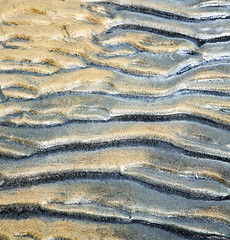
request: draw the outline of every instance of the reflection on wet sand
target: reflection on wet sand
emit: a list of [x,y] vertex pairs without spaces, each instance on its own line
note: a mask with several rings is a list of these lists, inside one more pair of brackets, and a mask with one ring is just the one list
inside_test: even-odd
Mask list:
[[106,1],[68,0],[40,0],[30,1],[20,0],[10,1],[0,0],[0,176],[0,239],[100,239],[113,240],[134,239],[138,240],[187,239],[219,239],[226,240],[230,238],[230,181],[229,177],[230,145],[230,106],[229,102],[230,80],[230,6],[227,1],[197,0],[145,0],[110,0]]

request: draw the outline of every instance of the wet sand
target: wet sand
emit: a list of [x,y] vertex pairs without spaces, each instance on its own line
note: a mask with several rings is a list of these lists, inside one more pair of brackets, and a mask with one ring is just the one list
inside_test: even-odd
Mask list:
[[230,238],[230,49],[230,5],[229,1],[197,0],[160,0],[110,0],[106,1],[62,0],[8,1],[0,0],[0,191],[0,239],[8,240],[35,239],[117,240],[132,239],[138,240],[211,239],[226,240]]

